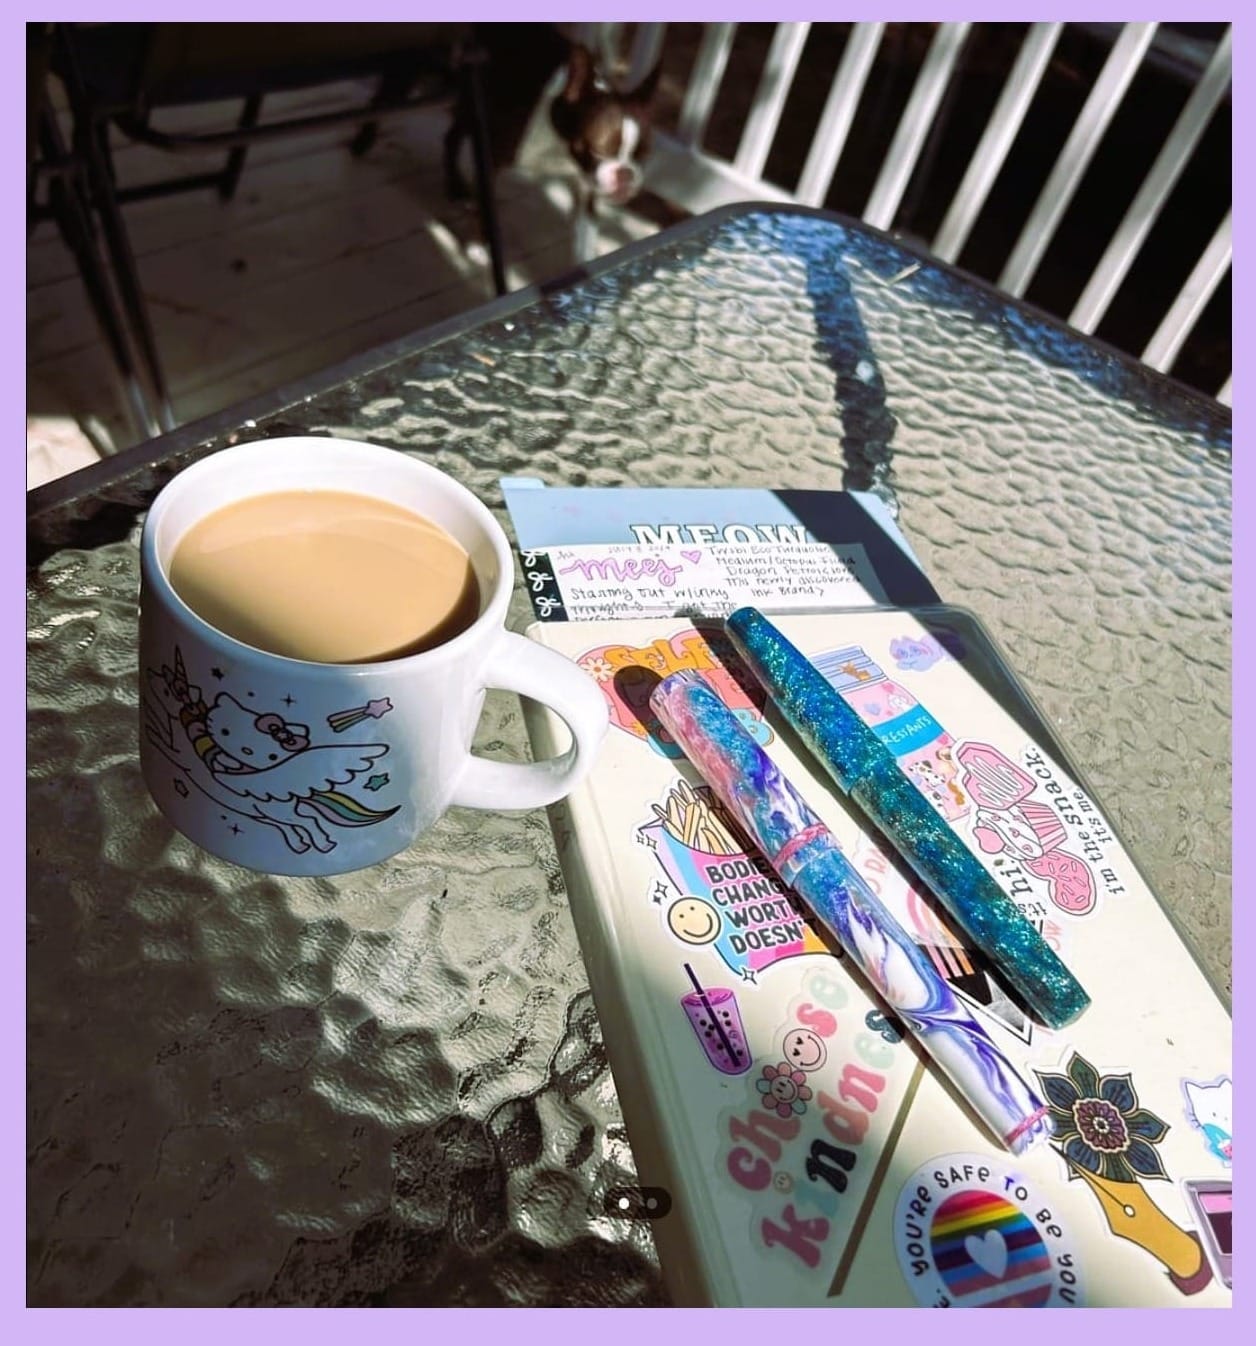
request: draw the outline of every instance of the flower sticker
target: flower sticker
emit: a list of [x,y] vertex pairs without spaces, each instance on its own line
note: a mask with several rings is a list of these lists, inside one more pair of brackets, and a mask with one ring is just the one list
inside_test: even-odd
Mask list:
[[1091,1064],[1074,1051],[1063,1073],[1035,1071],[1045,1094],[1054,1128],[1054,1141],[1068,1161],[1079,1168],[1109,1181],[1135,1182],[1140,1178],[1169,1178],[1155,1148],[1170,1129],[1164,1121],[1140,1105],[1129,1073],[1100,1076]]
[[806,1076],[803,1071],[792,1069],[785,1061],[777,1064],[763,1067],[762,1077],[756,1081],[756,1088],[763,1097],[763,1105],[783,1118],[804,1114],[806,1110],[806,1103],[812,1096],[812,1091],[806,1083]]
[[593,657],[581,662],[580,667],[584,670],[598,682],[603,683],[610,681],[614,672],[613,666],[605,658]]

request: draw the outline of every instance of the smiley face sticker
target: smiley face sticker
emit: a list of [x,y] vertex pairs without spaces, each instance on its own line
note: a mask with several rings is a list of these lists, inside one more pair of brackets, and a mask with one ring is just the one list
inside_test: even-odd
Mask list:
[[804,1028],[794,1027],[786,1033],[782,1042],[783,1059],[794,1069],[809,1072],[820,1069],[827,1061],[827,1049],[823,1041],[816,1033]]
[[709,944],[716,939],[720,931],[721,921],[719,913],[709,902],[693,897],[684,897],[672,904],[667,915],[668,924],[673,934],[686,943],[693,945]]

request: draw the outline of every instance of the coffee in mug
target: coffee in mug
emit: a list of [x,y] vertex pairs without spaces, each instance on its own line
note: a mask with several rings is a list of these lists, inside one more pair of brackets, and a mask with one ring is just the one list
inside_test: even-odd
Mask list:
[[264,493],[228,504],[199,519],[180,539],[170,561],[170,581],[178,596],[216,629],[258,649],[296,659],[339,664],[389,660],[436,647],[469,627],[480,614],[479,586],[467,552],[439,525],[385,499],[344,491],[307,489]]
[[[141,768],[152,799],[178,830],[220,858],[271,874],[326,876],[370,866],[405,849],[452,806],[528,810],[567,795],[588,771],[608,726],[607,704],[595,681],[574,662],[505,628],[515,569],[507,537],[485,505],[454,479],[400,450],[316,436],[259,441],[216,452],[176,475],[156,497],[146,517],[141,542],[139,686]],[[470,752],[487,688],[517,693],[546,705],[566,723],[572,741],[566,752],[543,762],[496,762]]]

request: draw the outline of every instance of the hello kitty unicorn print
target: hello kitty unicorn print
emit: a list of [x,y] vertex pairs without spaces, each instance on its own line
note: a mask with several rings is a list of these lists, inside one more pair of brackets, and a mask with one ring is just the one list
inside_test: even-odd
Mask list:
[[[394,815],[399,808],[375,809],[341,788],[370,773],[362,788],[372,791],[385,787],[390,777],[377,766],[390,750],[386,743],[313,743],[309,725],[289,720],[276,709],[253,707],[224,690],[207,704],[200,687],[190,683],[181,651],[175,648],[173,667],[164,664],[159,672],[147,668],[143,698],[144,729],[150,743],[163,754],[179,774],[174,789],[185,798],[189,787],[197,789],[231,814],[229,825],[238,830],[240,818],[275,830],[289,850],[300,855],[313,849],[326,854],[338,845],[331,829],[372,826]],[[328,717],[334,733],[366,718],[379,718],[392,707],[385,699]]]

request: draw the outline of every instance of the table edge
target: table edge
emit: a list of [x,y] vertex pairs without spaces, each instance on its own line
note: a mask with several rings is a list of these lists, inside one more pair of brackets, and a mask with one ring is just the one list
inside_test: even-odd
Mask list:
[[823,220],[879,239],[943,273],[949,274],[1031,319],[1108,356],[1134,373],[1193,405],[1222,428],[1232,421],[1232,409],[1093,335],[1080,332],[1060,318],[931,253],[926,246],[843,213],[794,203],[749,200],[720,207],[670,226],[586,264],[576,266],[547,281],[535,283],[398,338],[190,422],[27,491],[27,519],[97,493],[137,470],[150,468],[221,433],[274,414],[312,398],[334,385],[328,375],[335,370],[337,384],[368,374],[402,355],[416,355],[488,322],[500,320],[549,297],[598,278],[630,260],[673,245],[739,217],[756,214],[795,215]]

